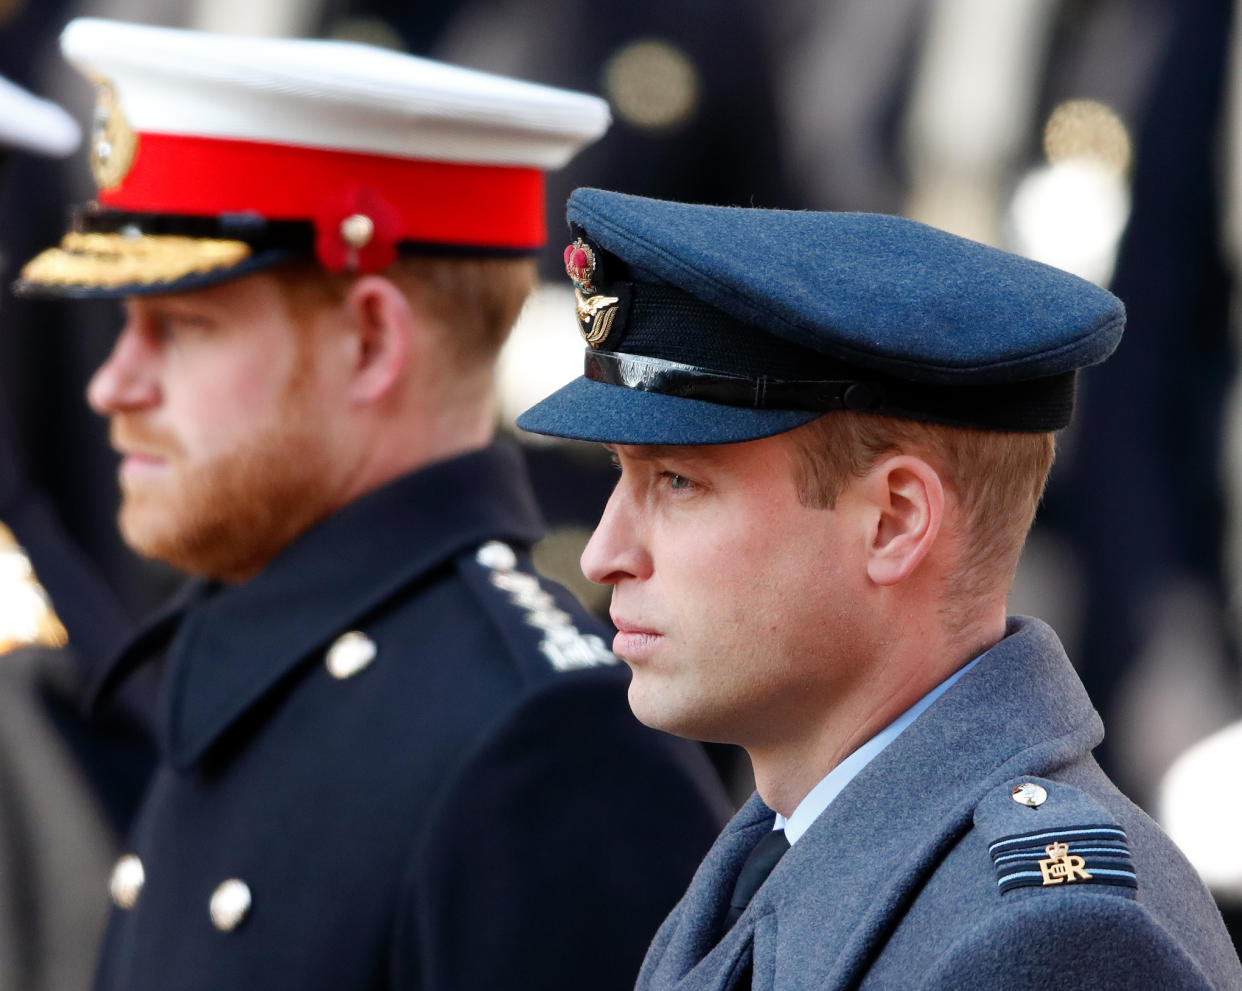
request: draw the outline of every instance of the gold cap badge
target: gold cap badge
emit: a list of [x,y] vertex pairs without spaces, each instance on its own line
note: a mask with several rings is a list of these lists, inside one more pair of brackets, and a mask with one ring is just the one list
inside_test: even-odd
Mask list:
[[96,105],[93,117],[90,144],[90,167],[97,186],[103,192],[119,187],[132,166],[138,145],[138,136],[132,129],[122,111],[113,86],[109,81],[101,77],[94,77],[96,92]]
[[619,297],[598,294],[586,295],[595,291],[592,281],[596,267],[596,257],[594,251],[581,237],[565,248],[564,254],[565,268],[575,287],[576,311],[581,333],[591,348],[597,348],[606,339],[615,318]]

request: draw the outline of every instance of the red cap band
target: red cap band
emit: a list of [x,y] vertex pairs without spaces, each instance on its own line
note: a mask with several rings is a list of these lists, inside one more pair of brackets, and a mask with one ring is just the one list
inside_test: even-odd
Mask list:
[[144,132],[139,134],[134,162],[118,187],[98,193],[99,203],[113,209],[141,212],[211,216],[225,213],[254,212],[270,220],[316,220],[350,190],[371,190],[395,211],[398,224],[397,239],[422,243],[535,250],[545,242],[543,171],[533,168],[419,160],[339,150]]

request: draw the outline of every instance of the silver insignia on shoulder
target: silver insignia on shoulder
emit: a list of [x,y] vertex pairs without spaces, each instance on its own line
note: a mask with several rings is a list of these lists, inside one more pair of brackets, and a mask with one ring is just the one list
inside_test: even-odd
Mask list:
[[476,553],[476,560],[481,566],[492,569],[504,571],[512,570],[517,564],[516,554],[510,546],[502,542],[493,540],[483,544]]
[[574,626],[562,626],[545,630],[545,636],[539,647],[556,669],[561,671],[617,664],[617,659],[600,637],[592,634],[584,634]]
[[476,554],[476,562],[491,569],[490,581],[493,586],[505,592],[512,603],[525,611],[525,621],[545,634],[538,647],[556,671],[564,671],[615,664],[619,661],[599,636],[583,633],[574,625],[572,616],[557,605],[553,596],[543,588],[536,576],[516,570],[517,556],[509,546],[495,540],[482,546]]

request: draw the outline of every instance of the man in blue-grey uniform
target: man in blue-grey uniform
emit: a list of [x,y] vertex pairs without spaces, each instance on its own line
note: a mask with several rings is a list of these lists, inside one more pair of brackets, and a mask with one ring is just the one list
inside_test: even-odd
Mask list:
[[148,664],[163,665],[155,719],[162,757],[110,884],[114,906],[95,979],[97,989],[628,988],[650,939],[724,820],[722,796],[701,750],[637,724],[625,704],[626,675],[579,606],[533,573],[528,550],[540,527],[516,453],[493,442],[494,359],[534,277],[531,255],[542,242],[542,176],[607,126],[606,108],[596,98],[505,80],[356,44],[224,37],[87,19],[68,25],[61,47],[100,91],[90,151],[99,194],[63,241],[23,267],[19,292],[123,298],[125,326],[87,389],[90,405],[110,420],[123,496],[119,524],[131,547],[200,578],[134,639],[94,686],[101,705]]
[[1066,273],[896,217],[690,206],[580,189],[568,204],[573,241],[564,253],[586,342],[585,373],[518,419],[527,430],[608,443],[622,475],[581,562],[588,578],[611,586],[616,651],[633,671],[629,703],[643,723],[685,736],[741,744],[751,756],[758,792],[727,826],[654,941],[637,982],[640,989],[948,988],[1242,988],[1242,969],[1208,893],[1173,843],[1103,775],[1091,756],[1103,730],[1053,630],[1035,618],[1006,617],[1006,595],[1053,456],[1054,432],[1070,420],[1077,369],[1104,360],[1122,336],[1124,308],[1111,294]]

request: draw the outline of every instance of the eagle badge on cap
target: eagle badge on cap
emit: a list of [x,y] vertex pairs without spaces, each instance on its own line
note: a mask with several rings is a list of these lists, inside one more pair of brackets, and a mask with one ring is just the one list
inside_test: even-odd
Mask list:
[[608,335],[615,317],[619,297],[597,294],[585,295],[596,292],[591,280],[595,273],[596,261],[594,250],[580,237],[565,249],[564,256],[566,271],[574,283],[577,315],[581,333],[591,348],[598,348]]
[[122,111],[112,84],[102,77],[95,77],[96,99],[90,145],[90,167],[98,188],[104,192],[118,187],[128,173],[136,154],[138,139]]

